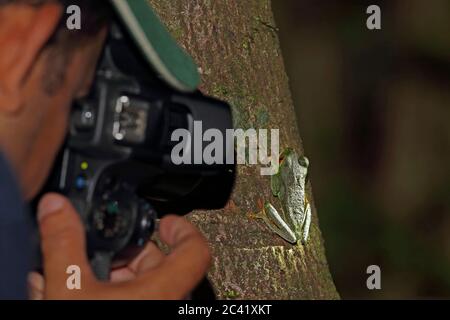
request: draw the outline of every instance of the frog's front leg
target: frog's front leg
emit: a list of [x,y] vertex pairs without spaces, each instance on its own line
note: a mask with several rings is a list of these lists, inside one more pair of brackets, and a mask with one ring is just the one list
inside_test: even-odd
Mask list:
[[311,207],[308,200],[306,198],[305,200],[306,205],[305,208],[305,218],[302,227],[302,244],[305,245],[309,237],[309,234],[312,217],[312,212]]

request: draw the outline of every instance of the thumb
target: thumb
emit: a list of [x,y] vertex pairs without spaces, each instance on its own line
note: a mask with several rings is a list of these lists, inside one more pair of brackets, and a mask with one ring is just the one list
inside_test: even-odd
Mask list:
[[85,232],[79,216],[71,204],[68,199],[58,194],[51,193],[44,196],[41,200],[38,207],[38,219],[41,238],[41,246],[43,257],[43,267],[48,290],[54,290],[61,293],[67,290],[66,281],[70,275],[66,272],[70,266],[78,266],[81,271],[81,280],[93,279],[92,272],[87,259],[85,243]]

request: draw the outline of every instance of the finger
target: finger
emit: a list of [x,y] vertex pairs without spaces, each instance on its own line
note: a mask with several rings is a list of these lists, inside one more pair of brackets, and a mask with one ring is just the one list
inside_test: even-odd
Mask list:
[[136,274],[131,270],[127,267],[122,267],[124,268],[121,268],[111,271],[110,276],[110,281],[115,283],[122,282],[130,281],[136,277]]
[[44,265],[44,272],[47,283],[47,289],[62,290],[67,289],[66,282],[68,275],[66,272],[69,266],[78,266],[81,271],[82,281],[88,281],[93,279],[92,272],[86,254],[84,229],[82,224],[80,218],[71,204],[65,197],[57,194],[47,194],[41,200],[38,207],[38,217]]
[[139,274],[156,267],[162,262],[165,256],[157,246],[154,242],[149,242],[143,251],[135,260],[130,263],[129,268],[137,274]]
[[[168,259],[175,259],[185,257],[199,258],[198,265],[209,265],[210,259],[210,255],[208,245],[205,238],[196,227],[184,218],[176,216],[168,216],[160,221],[160,236],[162,241],[169,245],[171,252],[168,256]],[[194,259],[187,259],[194,263]]]
[[[179,283],[184,286],[185,290],[183,297],[191,291],[195,285],[199,283],[206,273],[210,265],[211,257],[207,241],[197,228],[184,218],[176,216],[169,216],[161,221],[160,231],[161,239],[171,247],[172,251],[164,262],[162,268],[166,268],[170,272],[175,275],[173,278],[173,283]],[[184,277],[187,273],[190,277]]]
[[43,300],[44,296],[45,284],[44,277],[40,274],[36,272],[31,272],[28,276],[28,287],[29,299],[32,300]]
[[110,275],[111,282],[123,282],[128,281],[134,279],[136,275],[140,274],[157,266],[163,261],[164,255],[160,250],[155,243],[149,242],[146,246],[136,258],[126,267],[117,269],[112,271]]
[[[159,265],[157,268],[137,278],[134,284],[136,286],[135,291],[142,298],[157,297],[165,299],[182,299],[201,281],[209,267],[210,261],[210,255],[207,243],[205,239],[197,229],[184,218],[173,216],[169,216],[161,220],[160,229],[160,233],[161,239],[171,247],[172,251]],[[151,288],[148,288],[148,284],[152,284]]]

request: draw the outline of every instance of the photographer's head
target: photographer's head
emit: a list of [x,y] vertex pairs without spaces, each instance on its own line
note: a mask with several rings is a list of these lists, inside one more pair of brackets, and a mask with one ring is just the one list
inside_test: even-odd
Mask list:
[[[95,211],[85,209],[90,205],[88,198],[85,207],[76,207],[70,195],[49,193],[42,187],[49,174],[56,156],[66,136],[69,119],[74,100],[89,94],[96,74],[99,87],[105,80],[102,73],[96,73],[97,63],[105,46],[104,65],[112,58],[111,45],[119,34],[119,40],[134,40],[129,49],[138,48],[142,56],[125,57],[124,65],[135,57],[144,58],[143,68],[150,72],[154,71],[175,90],[186,92],[196,91],[199,81],[198,70],[192,58],[177,44],[146,0],[0,0],[0,183],[0,285],[0,297],[26,298],[26,276],[30,270],[31,247],[28,242],[30,227],[24,204],[13,180],[10,167],[3,162],[3,154],[8,159],[21,185],[23,196],[30,201],[41,191],[45,194],[39,200],[36,212],[37,223],[39,227],[43,274],[32,272],[28,282],[31,297],[51,299],[179,299],[185,297],[203,278],[209,266],[210,257],[207,243],[199,231],[184,218],[173,216],[163,217],[159,224],[159,238],[170,247],[170,254],[166,255],[153,243],[146,243],[156,214],[149,204],[139,197],[131,186],[126,187],[127,193],[119,196],[127,198],[128,215],[123,220],[112,217],[124,210],[115,199],[107,199],[108,208]],[[136,225],[136,232],[126,233],[131,237],[118,239],[122,242],[126,240],[137,249],[143,249],[136,258],[110,273],[107,262],[117,250],[103,245],[99,261],[104,258],[101,268],[91,268],[87,248],[92,248],[90,238],[86,238],[87,230],[84,217],[95,218],[103,242],[108,243],[108,237],[120,234],[123,222]],[[78,266],[83,274],[83,287],[78,290],[69,290],[66,271],[71,266]],[[81,30],[69,30],[71,19],[81,11]],[[109,90],[103,99],[115,99]],[[108,31],[111,30],[108,44],[104,46]],[[112,281],[98,281],[99,275]],[[97,170],[93,163],[85,168]],[[117,112],[105,107],[104,112]]]
[[[29,199],[35,195],[41,187],[47,176],[57,152],[65,136],[68,116],[73,99],[84,95],[88,92],[93,79],[98,58],[101,52],[106,33],[110,12],[108,1],[76,0],[0,0],[0,77],[0,147],[12,164],[20,181],[24,195]],[[65,8],[72,4],[79,5],[82,13],[82,30],[67,30]]]

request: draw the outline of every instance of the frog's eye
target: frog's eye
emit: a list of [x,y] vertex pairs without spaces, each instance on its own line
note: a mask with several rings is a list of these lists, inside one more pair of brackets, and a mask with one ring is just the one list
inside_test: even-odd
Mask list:
[[309,168],[309,160],[305,157],[299,157],[298,161],[300,165],[307,168],[308,166]]

